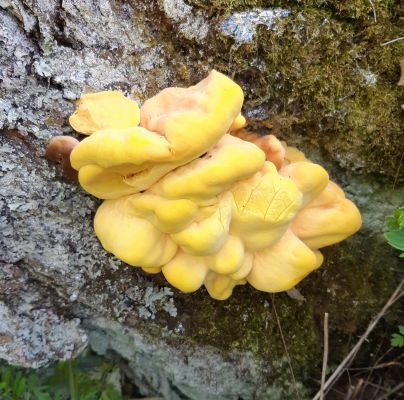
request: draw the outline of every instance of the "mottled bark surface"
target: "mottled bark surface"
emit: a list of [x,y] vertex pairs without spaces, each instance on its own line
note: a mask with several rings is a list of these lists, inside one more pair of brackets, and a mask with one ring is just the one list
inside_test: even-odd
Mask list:
[[[343,244],[325,249],[326,263],[298,287],[307,300],[302,305],[283,294],[272,297],[248,287],[237,287],[231,299],[224,302],[213,301],[203,289],[189,296],[168,287],[161,276],[153,277],[124,265],[102,249],[93,232],[92,220],[98,201],[64,179],[59,168],[44,159],[45,145],[52,136],[72,133],[66,119],[73,110],[73,103],[83,92],[115,88],[124,92],[141,102],[166,86],[194,84],[213,67],[233,75],[247,92],[246,112],[264,132],[272,111],[276,114],[276,132],[282,136],[282,120],[295,118],[294,111],[286,106],[282,113],[271,108],[276,99],[262,101],[264,86],[257,92],[259,64],[271,62],[263,53],[245,49],[247,66],[232,65],[232,49],[239,49],[243,40],[252,40],[257,24],[266,24],[269,33],[286,15],[281,14],[269,25],[269,14],[244,15],[247,30],[241,40],[225,15],[181,0],[148,1],[90,0],[0,0],[0,357],[14,364],[37,367],[76,355],[89,341],[95,351],[121,360],[133,381],[144,395],[162,395],[168,399],[260,399],[296,398],[296,389],[300,389],[302,399],[309,393],[302,387],[316,387],[311,378],[318,379],[322,351],[321,322],[324,311],[329,311],[333,351],[331,363],[340,361],[348,349],[347,336],[360,334],[367,322],[388,296],[394,284],[392,270],[398,263],[397,257],[385,244],[381,234],[384,218],[403,198],[403,187],[391,184],[398,167],[396,120],[392,119],[391,156],[386,162],[397,167],[394,171],[377,170],[373,159],[368,160],[357,137],[318,139],[317,135],[291,129],[288,121],[283,137],[302,146],[314,160],[327,166],[333,179],[342,185],[364,214],[364,226],[360,233]],[[279,316],[297,382],[293,383],[274,310]],[[338,124],[355,116],[346,108],[338,116]],[[285,84],[278,89],[285,100],[291,87]],[[299,117],[306,111],[296,106],[295,110]],[[383,76],[384,85],[396,83]],[[364,103],[363,113],[374,111]],[[379,154],[386,154],[384,141]],[[321,133],[325,126],[311,128]],[[337,17],[331,24],[340,24]]]

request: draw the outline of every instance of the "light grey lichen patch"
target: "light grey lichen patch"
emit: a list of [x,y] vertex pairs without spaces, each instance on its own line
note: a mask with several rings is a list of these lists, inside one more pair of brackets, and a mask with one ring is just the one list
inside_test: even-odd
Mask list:
[[[258,362],[252,353],[247,352],[231,351],[225,354],[215,347],[207,346],[194,346],[190,345],[183,347],[180,343],[183,339],[179,339],[177,346],[168,345],[163,337],[152,339],[147,333],[147,326],[144,332],[131,330],[122,330],[119,325],[102,318],[82,321],[89,332],[90,344],[95,351],[101,354],[112,352],[122,355],[127,363],[127,370],[142,394],[149,396],[160,396],[167,399],[178,400],[185,398],[196,400],[229,400],[238,398],[249,399],[256,398],[262,400],[266,397],[255,397],[256,392],[270,369],[264,362]],[[147,324],[154,324],[151,320]],[[176,347],[181,346],[181,351]]]
[[0,4],[0,8],[1,7],[7,10],[21,21],[26,31],[30,32],[34,29],[36,22],[35,18],[29,13],[22,2],[18,0],[10,1],[3,0]]
[[363,227],[366,228],[370,236],[379,236],[382,242],[384,239],[381,235],[385,229],[385,217],[391,214],[395,208],[402,206],[404,197],[404,187],[395,188],[392,186],[388,187],[374,183],[370,183],[362,177],[359,177],[345,186],[343,186],[348,198],[353,200],[360,210],[363,218]]
[[364,82],[365,86],[369,86],[373,87],[376,86],[377,82],[378,79],[376,74],[373,72],[369,70],[359,69],[359,73],[362,78]]
[[276,22],[281,18],[287,17],[290,13],[289,10],[278,8],[273,9],[257,9],[241,12],[236,12],[231,15],[225,20],[221,22],[220,27],[223,33],[234,38],[236,43],[238,45],[252,41],[258,25],[264,25],[269,29],[276,30]]
[[[144,93],[149,85],[163,88],[168,85],[171,72],[167,65],[168,61],[161,45],[155,45],[146,19],[138,15],[146,12],[146,5],[137,2],[133,5],[127,2],[118,4],[114,1],[70,0],[59,3],[53,2],[28,0],[20,2],[3,2],[0,11],[0,129],[17,129],[20,133],[38,140],[42,145],[53,136],[72,131],[67,125],[67,119],[74,109],[72,102],[85,92],[112,89],[117,89],[127,93]],[[148,76],[147,72],[159,67],[158,81],[154,76]]]
[[48,139],[56,133],[61,134],[62,130],[60,126],[46,126],[45,122],[50,115],[59,116],[72,110],[72,105],[64,100],[60,92],[50,85],[50,79],[43,78],[46,72],[42,70],[42,76],[38,78],[31,73],[35,57],[36,48],[19,24],[17,18],[0,9],[0,77],[1,81],[0,90],[0,129],[18,129],[23,135],[30,135],[34,138],[43,139]]
[[[75,97],[78,98],[82,94],[84,85],[88,85],[94,91],[111,88],[118,82],[127,88],[131,88],[133,84],[129,78],[130,74],[135,74],[135,67],[129,62],[117,62],[112,55],[103,55],[99,53],[101,52],[88,50],[80,51],[81,55],[78,59],[77,52],[69,48],[61,48],[50,56],[42,57],[34,62],[33,67],[35,72],[40,76],[51,78],[53,82],[71,91],[75,91]],[[113,68],[115,74],[110,74]]]
[[65,360],[70,359],[80,353],[87,344],[87,334],[79,327],[80,321],[76,318],[68,318],[58,313],[56,309],[50,304],[49,297],[45,295],[45,290],[37,286],[35,282],[29,280],[27,272],[15,265],[0,263],[0,358],[19,366],[39,368],[57,360]]
[[[135,268],[126,266],[119,260],[115,261],[111,256],[109,263],[112,264],[113,273],[112,277],[110,272],[108,278],[94,277],[93,280],[94,284],[88,287],[90,294],[79,293],[78,296],[80,301],[87,304],[91,308],[93,304],[97,305],[94,310],[97,314],[104,315],[111,315],[116,320],[123,323],[128,320],[155,320],[161,315],[168,316],[171,318],[176,318],[178,312],[174,300],[174,294],[171,288],[167,287],[161,287],[153,282],[153,279],[146,275],[138,275]],[[136,278],[135,283],[131,283],[131,279]]]
[[[39,368],[49,364],[57,360],[67,360],[72,358],[83,350],[86,345],[86,333],[79,328],[79,319],[65,320],[56,314],[52,309],[44,308],[35,309],[27,315],[18,314],[18,317],[0,302],[0,358],[5,360],[12,364],[16,364],[24,367]],[[76,342],[72,342],[73,338],[77,338]]]
[[66,288],[66,296],[70,296],[85,283],[85,276],[92,277],[97,267],[92,253],[98,254],[102,257],[106,257],[94,235],[90,218],[83,224],[83,218],[95,210],[95,201],[82,192],[77,186],[62,184],[56,180],[52,165],[43,160],[31,160],[31,149],[23,144],[8,139],[4,136],[0,136],[0,210],[3,228],[0,237],[1,260],[14,264],[20,260],[36,266],[32,272],[57,282],[61,279],[69,283]]
[[179,24],[179,30],[187,39],[201,41],[207,36],[209,29],[206,15],[201,11],[194,12],[190,5],[186,4],[184,0],[163,0],[163,8],[167,17]]
[[162,310],[169,314],[172,318],[177,316],[177,309],[174,302],[172,289],[167,287],[160,288],[151,286],[144,288],[137,286],[129,288],[126,292],[126,295],[131,299],[136,302],[138,310],[139,316],[144,319],[154,319],[158,310]]
[[119,49],[125,54],[129,54],[133,52],[142,50],[147,47],[148,36],[148,32],[144,30],[143,24],[135,21],[133,17],[135,10],[128,2],[119,2],[107,0],[94,1],[90,0],[64,0],[62,5],[65,22],[64,33],[65,37],[88,48],[107,49],[112,52]]
[[146,52],[141,52],[139,58],[140,62],[139,63],[139,67],[143,71],[150,71],[158,67],[164,67],[164,51],[163,46],[157,44],[151,48]]

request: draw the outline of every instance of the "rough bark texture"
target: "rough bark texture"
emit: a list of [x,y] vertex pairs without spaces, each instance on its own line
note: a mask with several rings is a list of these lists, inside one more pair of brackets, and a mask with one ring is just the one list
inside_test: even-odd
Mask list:
[[[338,49],[338,60],[352,55],[350,43],[371,47],[372,36],[355,39],[355,22],[379,28],[394,23],[395,12],[377,8],[379,21],[374,22],[371,6],[358,11],[317,8],[310,3],[302,12],[294,2],[247,2],[163,0],[159,1],[81,0],[0,0],[0,357],[14,364],[37,367],[76,355],[89,342],[95,351],[120,360],[143,395],[162,395],[168,399],[259,399],[296,398],[296,389],[304,399],[314,385],[310,378],[318,379],[321,360],[321,322],[324,311],[329,311],[332,349],[330,364],[340,361],[348,348],[347,335],[360,334],[368,320],[387,298],[394,283],[393,270],[399,259],[384,243],[381,233],[385,216],[402,201],[404,192],[399,179],[392,183],[399,168],[402,146],[398,118],[399,100],[394,84],[399,72],[393,62],[398,48],[383,49],[390,58],[378,64],[371,58],[364,68],[361,57],[344,58],[347,80],[322,82],[327,67],[319,53]],[[118,88],[141,102],[166,86],[194,84],[213,67],[233,75],[247,92],[246,112],[262,132],[269,129],[306,150],[310,157],[326,166],[363,212],[364,226],[360,233],[344,243],[325,250],[326,264],[299,286],[306,299],[302,305],[282,294],[273,297],[248,287],[237,287],[230,301],[220,302],[210,299],[205,290],[187,296],[169,288],[161,277],[151,277],[116,260],[103,250],[92,232],[92,219],[98,201],[64,179],[59,169],[42,158],[47,141],[53,136],[72,132],[66,122],[75,101],[83,92]],[[305,49],[305,59],[314,69],[300,75],[301,88],[288,82],[286,69],[297,80],[296,70],[308,67],[296,51],[297,66],[280,46],[286,32],[294,27],[301,22],[294,35],[297,41],[299,29],[313,34],[301,46],[316,43],[316,48]],[[274,16],[250,9],[274,4],[285,8]],[[312,87],[303,79],[316,73],[321,74]],[[334,128],[346,125],[357,129],[336,134]],[[237,24],[231,3],[240,11],[241,25]],[[288,352],[282,342],[276,314],[279,318]],[[287,353],[297,381],[292,381]],[[388,96],[386,105],[379,94],[385,90]],[[274,53],[264,49],[272,43]],[[368,99],[378,97],[378,106]],[[353,79],[362,73],[363,81]],[[385,125],[388,135],[380,134]],[[316,64],[325,68],[317,71]],[[372,75],[364,74],[374,68]],[[274,86],[280,101],[273,93]]]

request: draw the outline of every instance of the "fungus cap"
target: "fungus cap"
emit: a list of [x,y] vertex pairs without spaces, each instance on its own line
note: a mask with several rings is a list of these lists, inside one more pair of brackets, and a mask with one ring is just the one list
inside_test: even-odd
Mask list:
[[[79,171],[79,183],[91,194],[104,199],[118,198],[122,196],[139,192],[148,188],[172,170],[186,164],[211,149],[227,131],[240,114],[243,98],[242,90],[231,79],[213,70],[207,78],[191,88],[172,88],[166,89],[144,103],[140,111],[140,126],[133,124],[128,126],[114,125],[115,119],[106,119],[108,123],[97,124],[88,114],[94,117],[107,112],[105,103],[109,97],[114,109],[120,105],[115,96],[108,96],[102,92],[101,101],[92,101],[98,94],[85,95],[73,118],[73,127],[80,127],[81,131],[91,132],[98,127],[97,134],[84,139],[74,150],[71,155],[72,166]],[[130,121],[138,121],[138,114],[134,111],[135,116]]]
[[61,163],[65,177],[70,180],[77,180],[77,172],[71,165],[70,159],[70,155],[75,146],[80,142],[78,140],[70,136],[56,136],[51,139],[47,146],[45,156],[48,160],[57,161]]
[[80,98],[76,104],[77,108],[73,115],[69,118],[69,122],[76,131],[86,135],[90,135],[95,132],[103,129],[116,128],[125,128],[139,125],[140,116],[140,112],[139,108],[135,102],[127,98],[121,93],[117,91],[104,91],[102,92],[85,94]]
[[[308,274],[322,264],[323,258],[318,249],[342,240],[360,228],[360,213],[337,185],[330,181],[326,170],[306,158],[303,153],[282,143],[274,135],[260,136],[242,129],[247,122],[240,113],[243,97],[240,87],[219,72],[212,71],[206,79],[189,88],[168,88],[146,101],[139,111],[132,101],[114,92],[83,96],[71,121],[73,128],[90,135],[74,148],[70,157],[73,168],[79,171],[79,182],[89,192],[105,200],[96,213],[94,221],[95,232],[104,248],[130,265],[141,267],[145,272],[153,274],[162,272],[169,283],[183,292],[192,292],[204,285],[213,299],[224,300],[230,296],[235,286],[249,283],[258,290],[276,292],[290,289]],[[118,117],[123,110],[131,115]]]

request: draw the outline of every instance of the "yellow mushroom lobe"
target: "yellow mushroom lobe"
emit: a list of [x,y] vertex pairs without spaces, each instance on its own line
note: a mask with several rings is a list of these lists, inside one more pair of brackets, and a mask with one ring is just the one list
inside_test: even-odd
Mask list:
[[70,153],[70,164],[78,173],[79,182],[85,190],[104,201],[97,211],[94,220],[95,232],[105,250],[127,263],[151,274],[162,273],[171,285],[185,293],[194,292],[204,285],[210,296],[218,300],[228,299],[236,286],[248,283],[257,289],[267,292],[277,292],[291,289],[324,261],[319,248],[339,242],[357,231],[361,223],[360,213],[339,187],[331,181],[323,168],[307,159],[302,152],[285,144],[272,135],[262,136],[244,129],[247,120],[242,116],[243,91],[235,82],[217,71],[212,71],[204,80],[189,88],[167,88],[145,102],[139,110],[136,103],[117,92],[103,92],[84,95],[77,103],[76,112],[69,118],[74,130],[89,136],[76,145]]
[[125,97],[122,93],[115,91],[102,91],[104,92],[92,93],[83,95],[78,101],[76,105],[77,108],[73,115],[69,118],[69,122],[73,128],[78,132],[89,135],[102,129],[117,128],[124,128],[138,126],[140,119],[140,110],[135,102]]

